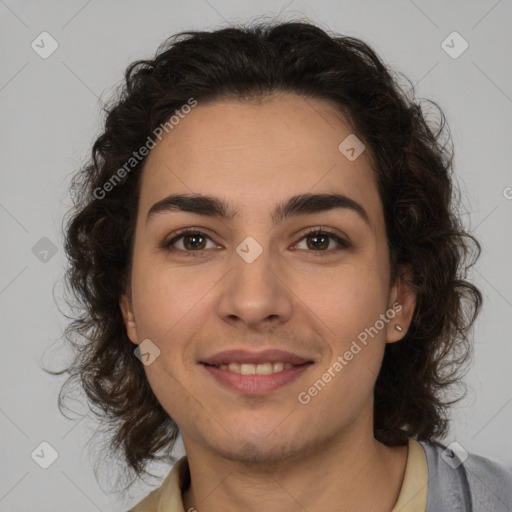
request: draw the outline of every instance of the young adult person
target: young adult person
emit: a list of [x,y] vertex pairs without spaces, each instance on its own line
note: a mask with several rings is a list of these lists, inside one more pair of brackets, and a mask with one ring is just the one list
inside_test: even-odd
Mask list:
[[446,145],[443,114],[437,131],[419,104],[371,48],[361,40],[329,33],[307,22],[287,22],[178,34],[161,47],[154,59],[133,63],[126,72],[126,87],[108,112],[104,131],[94,144],[92,161],[76,177],[76,205],[67,227],[66,250],[71,263],[67,278],[87,309],[67,332],[86,337],[69,374],[81,382],[89,398],[114,430],[111,449],[124,455],[128,467],[139,477],[152,460],[176,461],[170,453],[180,432],[187,454],[176,463],[161,486],[132,508],[132,512],[296,511],[512,511],[512,471],[491,460],[439,442],[448,431],[450,385],[457,383],[471,350],[469,333],[482,301],[480,291],[464,277],[478,242],[464,230],[458,214],[450,147]]

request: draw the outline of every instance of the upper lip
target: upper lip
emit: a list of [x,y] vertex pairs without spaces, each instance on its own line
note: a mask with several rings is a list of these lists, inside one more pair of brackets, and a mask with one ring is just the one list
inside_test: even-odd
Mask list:
[[263,350],[265,351],[254,352],[243,350],[229,350],[218,353],[199,362],[213,365],[228,364],[233,362],[243,364],[241,363],[258,364],[268,362],[274,363],[279,362],[287,363],[297,365],[313,362],[312,360],[304,358],[289,352],[275,349]]

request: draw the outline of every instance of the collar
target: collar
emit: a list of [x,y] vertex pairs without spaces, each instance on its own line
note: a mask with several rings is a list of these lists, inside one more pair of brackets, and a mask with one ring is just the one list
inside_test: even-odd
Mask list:
[[[398,499],[392,512],[425,512],[426,507],[428,474],[426,458],[422,445],[409,436],[408,445],[408,454],[404,476]],[[172,469],[160,487],[157,491],[158,499],[156,508],[150,509],[144,507],[144,512],[151,510],[157,512],[185,512],[182,500],[182,492],[190,483],[190,474],[187,457],[183,455],[174,465]],[[143,512],[142,509],[135,508],[132,512]]]

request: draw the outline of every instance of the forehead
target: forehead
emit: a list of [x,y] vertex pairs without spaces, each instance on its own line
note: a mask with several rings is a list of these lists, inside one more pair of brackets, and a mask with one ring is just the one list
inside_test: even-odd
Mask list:
[[[197,105],[174,126],[150,152],[144,165],[140,204],[140,212],[144,215],[153,203],[171,194],[207,194],[225,198],[236,205],[243,216],[244,208],[268,210],[265,205],[271,198],[284,199],[296,194],[340,192],[368,205],[370,211],[374,202],[380,203],[367,155],[364,151],[356,160],[350,161],[339,149],[340,143],[353,133],[352,128],[330,102],[302,97],[292,94],[279,94],[261,101],[244,102],[232,99],[225,99]],[[379,215],[378,204],[374,214]]]

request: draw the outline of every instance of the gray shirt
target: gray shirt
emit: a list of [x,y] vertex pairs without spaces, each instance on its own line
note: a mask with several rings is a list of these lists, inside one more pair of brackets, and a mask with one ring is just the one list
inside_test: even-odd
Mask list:
[[426,454],[428,473],[428,486],[426,512],[512,512],[512,469],[504,466],[490,459],[478,455],[468,454],[466,458],[438,443],[431,443],[419,441]]

